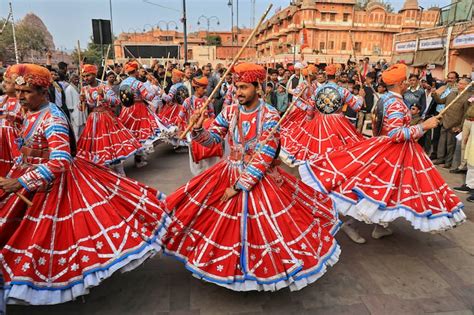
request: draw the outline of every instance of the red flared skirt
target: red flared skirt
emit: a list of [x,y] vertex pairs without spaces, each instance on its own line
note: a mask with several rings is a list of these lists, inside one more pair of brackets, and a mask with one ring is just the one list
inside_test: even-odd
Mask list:
[[465,215],[462,210],[463,205],[459,199],[446,183],[419,144],[413,141],[394,143],[390,137],[374,137],[338,150],[329,152],[312,161],[307,162],[300,166],[300,173],[304,182],[316,189],[325,193],[331,193],[338,211],[345,215],[349,215],[355,218],[368,223],[386,224],[400,217],[404,218],[410,222],[414,228],[426,232],[446,230],[454,227],[465,220]]
[[280,156],[281,160],[290,166],[298,165],[307,160],[314,159],[319,155],[328,151],[334,149],[363,140],[364,138],[347,119],[343,114],[332,114],[328,115],[316,113],[312,120],[302,120],[299,125],[292,128],[281,133],[281,149]]
[[226,189],[238,179],[241,165],[227,161],[222,161],[193,179],[166,199],[167,208],[175,215],[163,240],[165,251],[183,261],[188,269],[197,277],[237,291],[262,290],[274,291],[284,287],[297,290],[315,281],[325,273],[327,268],[337,262],[340,249],[333,235],[337,230],[339,223],[329,198],[313,190],[279,168],[272,169],[271,173],[267,173],[250,192],[240,192],[226,203],[220,200]]
[[13,127],[8,126],[0,126],[0,177],[5,177],[13,166],[15,159],[19,156],[20,152],[19,151],[18,146],[15,142],[17,135]]
[[164,104],[162,108],[158,114],[158,116],[165,125],[171,125],[178,126],[179,124],[179,114],[181,110],[181,105],[172,103],[173,104]]
[[[47,190],[29,193],[23,189],[19,192],[32,199],[33,207],[28,207],[14,194],[0,193],[0,220],[6,228],[2,228],[0,235],[1,247],[0,262],[5,283],[5,299],[9,304],[24,303],[40,305],[66,302],[88,293],[89,289],[97,285],[118,270],[125,271],[131,270],[161,249],[160,235],[164,232],[168,217],[159,200],[156,191],[130,179],[118,176],[107,169],[76,157],[68,170],[54,180]],[[27,169],[14,168],[11,172],[11,178],[20,177]]]
[[138,141],[143,142],[150,140],[157,140],[160,133],[159,120],[155,113],[143,102],[140,101],[129,107],[123,107],[119,117],[119,119],[123,124],[133,135]]
[[116,163],[126,159],[142,148],[141,144],[125,126],[108,111],[102,112],[94,112],[89,115],[83,132],[78,142],[78,151],[77,156],[100,165],[108,165]]

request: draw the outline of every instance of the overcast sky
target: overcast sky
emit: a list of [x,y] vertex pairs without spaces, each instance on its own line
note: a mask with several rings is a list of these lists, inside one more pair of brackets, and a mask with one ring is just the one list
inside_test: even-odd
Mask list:
[[[16,21],[31,11],[39,16],[46,25],[53,36],[58,49],[73,49],[78,39],[84,47],[92,33],[91,19],[110,19],[109,0],[0,0],[0,17],[5,18],[8,14],[8,2],[12,1]],[[145,27],[149,29],[152,25],[156,25],[160,21],[175,21],[182,31],[182,25],[178,22],[182,15],[182,0],[112,0],[114,33],[139,31]],[[211,23],[211,30],[229,30],[231,23],[231,14],[227,4],[229,0],[186,0],[188,19],[188,32],[205,29],[204,23],[197,25],[198,18],[202,15],[217,16],[221,25],[217,26],[214,19]],[[239,0],[239,26],[251,26],[252,11],[251,6],[251,0]],[[270,3],[274,3],[274,8],[285,7],[289,4],[290,0],[256,0],[256,20],[258,20]],[[441,6],[451,3],[451,0],[419,0],[419,4],[426,8],[436,5]],[[392,0],[390,1],[397,10],[402,7],[404,0]],[[233,0],[235,9],[237,0]],[[170,23],[170,27],[174,29],[174,24]],[[165,28],[164,22],[160,25]],[[152,1],[155,5],[147,3]]]

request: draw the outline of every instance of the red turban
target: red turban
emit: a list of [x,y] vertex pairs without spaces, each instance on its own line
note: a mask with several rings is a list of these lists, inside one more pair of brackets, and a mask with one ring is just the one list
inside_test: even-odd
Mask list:
[[194,86],[207,87],[208,85],[208,78],[204,76],[202,77],[196,77],[192,79],[192,85]]
[[92,74],[97,75],[98,71],[97,67],[95,65],[89,64],[84,64],[82,67],[82,73],[85,74]]
[[133,61],[129,61],[131,62],[126,63],[124,69],[126,73],[130,73],[137,70],[139,66],[137,62]]
[[383,82],[387,85],[393,85],[401,83],[406,80],[407,76],[407,66],[404,64],[396,64],[390,67],[382,73],[382,78]]
[[325,71],[327,75],[335,75],[337,70],[337,67],[333,64],[329,64],[329,65],[325,67]]
[[236,76],[236,82],[243,82],[247,83],[260,82],[264,81],[266,78],[266,72],[264,68],[260,65],[249,63],[243,63],[236,65],[233,69],[233,71]]
[[7,79],[11,79],[12,75],[17,71],[20,65],[21,64],[16,64],[8,67],[4,75],[4,78]]
[[47,68],[34,64],[19,64],[9,68],[9,74],[18,86],[19,85],[35,86],[44,87],[49,87],[51,83],[52,79],[50,72]]

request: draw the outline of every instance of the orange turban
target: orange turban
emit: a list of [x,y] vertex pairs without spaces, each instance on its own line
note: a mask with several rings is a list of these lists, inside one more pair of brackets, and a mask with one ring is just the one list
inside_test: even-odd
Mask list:
[[309,74],[312,75],[316,75],[318,73],[318,69],[317,68],[314,64],[309,64],[311,65],[308,65],[307,69]]
[[9,68],[9,76],[14,80],[17,85],[25,85],[30,86],[49,87],[52,81],[52,78],[50,72],[47,68],[34,64],[19,64]]
[[82,73],[85,74],[92,74],[97,75],[98,71],[97,67],[95,65],[89,64],[84,64],[82,67]]
[[260,65],[249,63],[240,63],[233,68],[233,71],[236,77],[236,82],[243,82],[248,83],[261,82],[266,79],[266,73],[265,68]]
[[133,61],[129,61],[131,62],[126,63],[124,69],[126,73],[130,73],[137,70],[139,66],[137,62]]
[[207,87],[208,85],[208,78],[204,76],[200,77],[196,77],[192,79],[192,85],[194,86]]
[[4,78],[7,79],[11,79],[12,75],[17,71],[20,65],[21,64],[16,64],[8,67],[4,75]]
[[178,78],[181,79],[185,74],[185,73],[177,69],[173,69],[172,72],[172,77]]
[[335,75],[337,70],[337,67],[333,64],[329,64],[329,65],[325,67],[325,71],[327,75]]
[[396,64],[390,67],[382,73],[382,78],[383,82],[387,85],[393,85],[401,83],[406,80],[407,76],[407,66],[404,64]]
[[302,75],[305,76],[305,77],[309,75],[309,72],[308,68],[305,68],[301,70]]

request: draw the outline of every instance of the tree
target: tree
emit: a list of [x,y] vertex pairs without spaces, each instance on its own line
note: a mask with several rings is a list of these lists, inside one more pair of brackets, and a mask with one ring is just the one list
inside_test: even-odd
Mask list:
[[207,45],[212,46],[221,46],[222,44],[222,40],[220,36],[218,35],[209,35],[206,37],[206,41]]
[[[365,10],[371,0],[357,0],[356,7],[356,9]],[[391,13],[394,12],[394,9],[391,3],[383,1],[376,1],[379,3],[385,8],[387,12]]]
[[[88,44],[86,49],[84,51],[81,47],[81,57],[83,60],[85,59],[87,63],[92,64],[99,65],[101,64],[102,56],[102,51],[100,45],[96,44],[94,44],[91,37],[90,41]],[[72,54],[73,59],[75,63],[77,63],[79,59],[78,57],[77,46],[76,48]]]
[[[23,23],[19,23],[15,25],[17,45],[20,62],[32,53],[44,53],[48,48],[44,31],[42,30]],[[14,42],[11,22],[8,22],[2,34],[0,34],[0,60],[12,63],[15,59]],[[5,19],[0,20],[0,24],[4,26]]]

